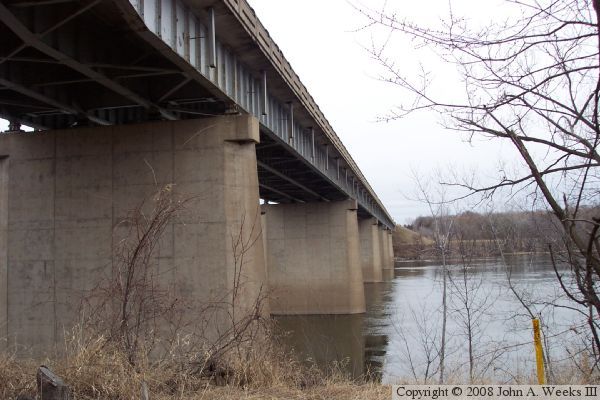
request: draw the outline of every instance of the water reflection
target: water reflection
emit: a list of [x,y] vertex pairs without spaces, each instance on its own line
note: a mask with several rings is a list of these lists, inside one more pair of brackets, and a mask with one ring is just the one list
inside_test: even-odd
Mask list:
[[284,344],[291,349],[304,361],[310,364],[315,364],[321,368],[326,369],[330,368],[334,365],[341,367],[343,371],[355,376],[360,376],[364,372],[365,338],[362,333],[364,325],[365,314],[355,314],[351,315],[313,315],[291,316],[279,316],[275,317],[279,327],[287,333],[284,337]]
[[313,315],[291,316],[276,316],[275,318],[281,330],[286,333],[283,339],[285,345],[292,350],[304,361],[309,364],[314,364],[325,370],[335,366],[340,368],[344,372],[354,377],[368,376],[373,379],[381,380],[381,373],[385,360],[388,338],[387,334],[382,333],[389,324],[390,313],[385,305],[393,301],[392,290],[392,282],[365,284],[365,293],[367,308],[366,314],[342,315]]
[[395,276],[395,273],[393,269],[384,269],[382,274],[382,278],[384,282],[388,282],[393,280]]
[[[439,328],[439,317],[441,269],[437,262],[396,263],[396,269],[384,271],[385,282],[364,284],[367,308],[366,314],[354,315],[299,316],[281,316],[276,318],[282,328],[290,333],[286,338],[287,345],[295,350],[301,358],[325,368],[335,362],[343,366],[345,371],[356,377],[366,375],[391,383],[402,377],[410,377],[413,372],[407,365],[406,351],[419,351],[419,329],[431,331]],[[532,362],[533,354],[527,345],[531,338],[529,317],[524,313],[518,301],[508,289],[508,276],[522,290],[548,297],[557,290],[555,273],[549,259],[544,256],[517,256],[507,258],[505,264],[499,260],[481,260],[469,265],[468,273],[471,278],[482,282],[481,294],[490,298],[492,305],[480,325],[486,341],[495,345],[521,342],[525,344],[521,351],[499,357],[497,361],[512,364]],[[451,345],[457,349],[454,358],[449,357],[449,362],[454,362],[455,372],[460,373],[464,367],[461,352],[460,325],[455,321],[449,321],[449,328],[454,334]],[[563,310],[556,310],[549,321],[558,329],[568,327],[574,319]],[[461,270],[455,265],[453,274]]]
[[365,284],[365,296],[367,309],[365,316],[365,324],[363,330],[363,334],[365,338],[364,374],[370,378],[380,381],[382,377],[382,373],[386,358],[387,347],[389,340],[386,330],[390,316],[389,310],[385,305],[393,301],[392,291],[393,287],[392,280],[386,282]]

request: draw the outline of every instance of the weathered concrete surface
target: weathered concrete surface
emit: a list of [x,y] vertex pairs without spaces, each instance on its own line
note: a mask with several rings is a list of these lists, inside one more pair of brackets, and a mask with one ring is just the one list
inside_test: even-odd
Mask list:
[[393,249],[391,249],[391,233],[387,229],[383,229],[379,229],[381,247],[381,251],[382,263],[383,269],[394,269],[393,260]]
[[6,304],[8,285],[7,279],[8,251],[7,245],[8,233],[7,229],[8,227],[8,158],[4,157],[0,157],[0,336],[2,339],[0,342],[0,349],[6,348],[6,338],[8,333],[7,328],[7,309]]
[[[2,227],[2,210],[7,208],[7,245],[3,247],[0,235],[0,261],[8,248],[7,277],[0,282],[0,310],[9,310],[5,319],[10,343],[46,350],[61,341],[63,331],[72,325],[82,298],[114,264],[119,242],[129,228],[121,223],[130,211],[164,185],[173,184],[173,189],[180,197],[190,199],[183,213],[168,225],[156,251],[155,261],[162,279],[177,295],[197,301],[220,298],[229,291],[241,265],[241,250],[245,249],[241,277],[245,285],[239,306],[254,302],[259,287],[266,287],[262,234],[256,226],[260,223],[259,199],[255,147],[259,134],[257,120],[247,116],[232,116],[206,119],[44,132],[32,134],[0,134],[0,157],[9,157],[0,165],[8,165],[8,189],[0,192],[8,197],[8,206],[3,208],[0,194],[0,227]],[[244,245],[236,245],[236,237],[242,237]],[[5,179],[0,172],[0,187]]]
[[348,314],[365,312],[365,304],[357,218],[355,201],[345,201],[326,203],[288,204],[263,205],[263,209],[266,213],[267,251],[267,260],[269,284],[272,293],[270,304],[272,314]]
[[380,254],[382,266],[382,269],[389,269],[387,260],[389,252],[387,249],[387,245],[388,243],[385,239],[385,230],[380,227],[379,228],[379,232]]
[[360,249],[362,270],[363,278],[364,282],[382,282],[382,263],[381,256],[379,232],[377,220],[373,217],[368,219],[359,219],[359,235],[361,247]]
[[261,209],[261,232],[263,248],[264,260],[265,277],[265,281],[268,282],[268,278],[267,251],[267,224],[266,213],[265,211]]
[[389,257],[391,268],[394,268],[394,254],[393,237],[393,233],[392,231],[388,231],[388,243],[389,241],[388,247],[389,253]]
[[385,282],[389,282],[394,280],[395,276],[395,270],[393,269],[384,269],[382,272],[383,281]]

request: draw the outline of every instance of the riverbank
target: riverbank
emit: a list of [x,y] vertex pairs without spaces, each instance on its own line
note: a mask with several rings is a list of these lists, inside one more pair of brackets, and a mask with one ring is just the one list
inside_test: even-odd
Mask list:
[[[448,238],[445,248],[446,255],[452,259],[498,257],[509,254],[514,255],[524,254],[547,253],[548,249],[547,244],[550,237],[539,237],[533,234],[526,236],[507,236],[495,238],[484,238],[490,235],[489,232],[472,232],[468,235],[455,232]],[[410,261],[433,260],[439,258],[440,250],[433,237],[422,232],[416,232],[398,225],[393,233],[394,256]]]
[[[354,383],[341,381],[339,382],[331,382],[321,386],[302,390],[303,389],[280,387],[253,389],[245,389],[233,387],[212,388],[197,394],[190,397],[186,397],[186,400],[236,400],[243,399],[256,400],[260,399],[279,400],[321,400],[325,399],[364,400],[378,400],[389,399],[391,396],[391,387],[378,384],[365,384],[359,385]],[[170,400],[181,399],[181,397],[175,396],[170,397],[156,397],[160,400]]]
[[[409,264],[422,263],[424,264],[441,262],[441,257],[433,256],[430,255],[428,258],[421,258],[415,259],[411,258],[395,257],[393,262],[396,264]],[[551,254],[547,251],[519,251],[515,252],[511,252],[503,253],[503,257],[535,256],[548,256]],[[496,260],[501,257],[498,255],[481,255],[477,256],[473,256],[468,259],[469,263],[476,262],[483,262],[489,260]],[[445,259],[448,264],[457,264],[465,262],[463,258],[451,255]]]
[[[389,399],[392,387],[374,382],[359,382],[340,375],[317,375],[315,371],[301,371],[298,363],[290,366],[293,375],[306,373],[305,380],[286,379],[276,371],[255,371],[250,374],[266,374],[271,381],[241,383],[241,382],[224,383],[204,376],[173,370],[172,365],[160,365],[133,367],[123,363],[112,355],[99,355],[106,362],[92,363],[91,359],[81,364],[82,359],[63,360],[56,362],[49,360],[40,361],[20,360],[5,356],[0,361],[0,399],[36,398],[36,369],[41,364],[51,366],[69,388],[74,398],[84,400],[100,399],[107,400],[144,399],[141,395],[142,384],[148,388],[149,399],[156,400],[269,399],[275,400],[282,399],[314,400],[321,399],[365,399],[370,400]],[[266,367],[260,363],[252,367],[257,369]]]
[[36,375],[40,366],[45,366],[62,380],[72,394],[72,398],[80,400],[139,400],[144,386],[152,400],[249,399],[371,399],[376,400],[390,397],[390,387],[363,379],[353,379],[334,365],[327,371],[297,361],[292,353],[277,344],[277,337],[264,337],[247,346],[240,342],[226,354],[218,358],[191,351],[180,352],[175,348],[159,360],[151,360],[140,352],[135,363],[130,362],[129,357],[109,340],[96,336],[74,342],[65,343],[65,354],[59,357],[31,359],[0,353],[0,399],[34,399],[38,391]]
[[[73,399],[82,400],[218,400],[260,399],[281,400],[314,400],[333,399],[356,400],[382,400],[391,398],[391,386],[367,380],[356,380],[335,371],[327,373],[300,364],[285,358],[253,360],[250,364],[236,364],[237,370],[229,370],[232,375],[221,380],[214,376],[191,372],[188,364],[177,363],[173,360],[151,364],[143,363],[133,367],[122,354],[107,349],[99,350],[93,347],[59,360],[24,360],[4,355],[0,357],[0,399],[36,399],[36,372],[39,365],[46,365],[60,377],[69,388]],[[598,383],[596,379],[582,377],[564,371],[559,383],[583,384]],[[517,384],[534,384],[535,378],[531,375],[526,378],[517,379]],[[401,379],[397,382],[412,384],[423,384],[412,379]],[[466,384],[466,381],[450,378],[453,384]],[[142,397],[142,387],[147,388],[148,397]],[[489,385],[495,382],[485,381]]]

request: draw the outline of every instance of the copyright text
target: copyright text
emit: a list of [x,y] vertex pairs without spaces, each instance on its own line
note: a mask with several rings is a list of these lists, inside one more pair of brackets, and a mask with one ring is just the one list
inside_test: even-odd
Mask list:
[[519,399],[554,400],[583,399],[600,398],[600,386],[589,385],[487,385],[394,385],[392,389],[392,400],[399,400],[442,400],[451,399],[455,400],[464,399],[476,400],[481,399]]

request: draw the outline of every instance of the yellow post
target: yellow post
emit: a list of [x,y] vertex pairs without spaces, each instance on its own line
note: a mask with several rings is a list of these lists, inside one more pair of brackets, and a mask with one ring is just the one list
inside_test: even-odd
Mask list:
[[535,318],[532,320],[533,324],[534,342],[536,357],[538,384],[543,385],[545,384],[544,362],[543,357],[543,351],[541,339],[539,319]]

